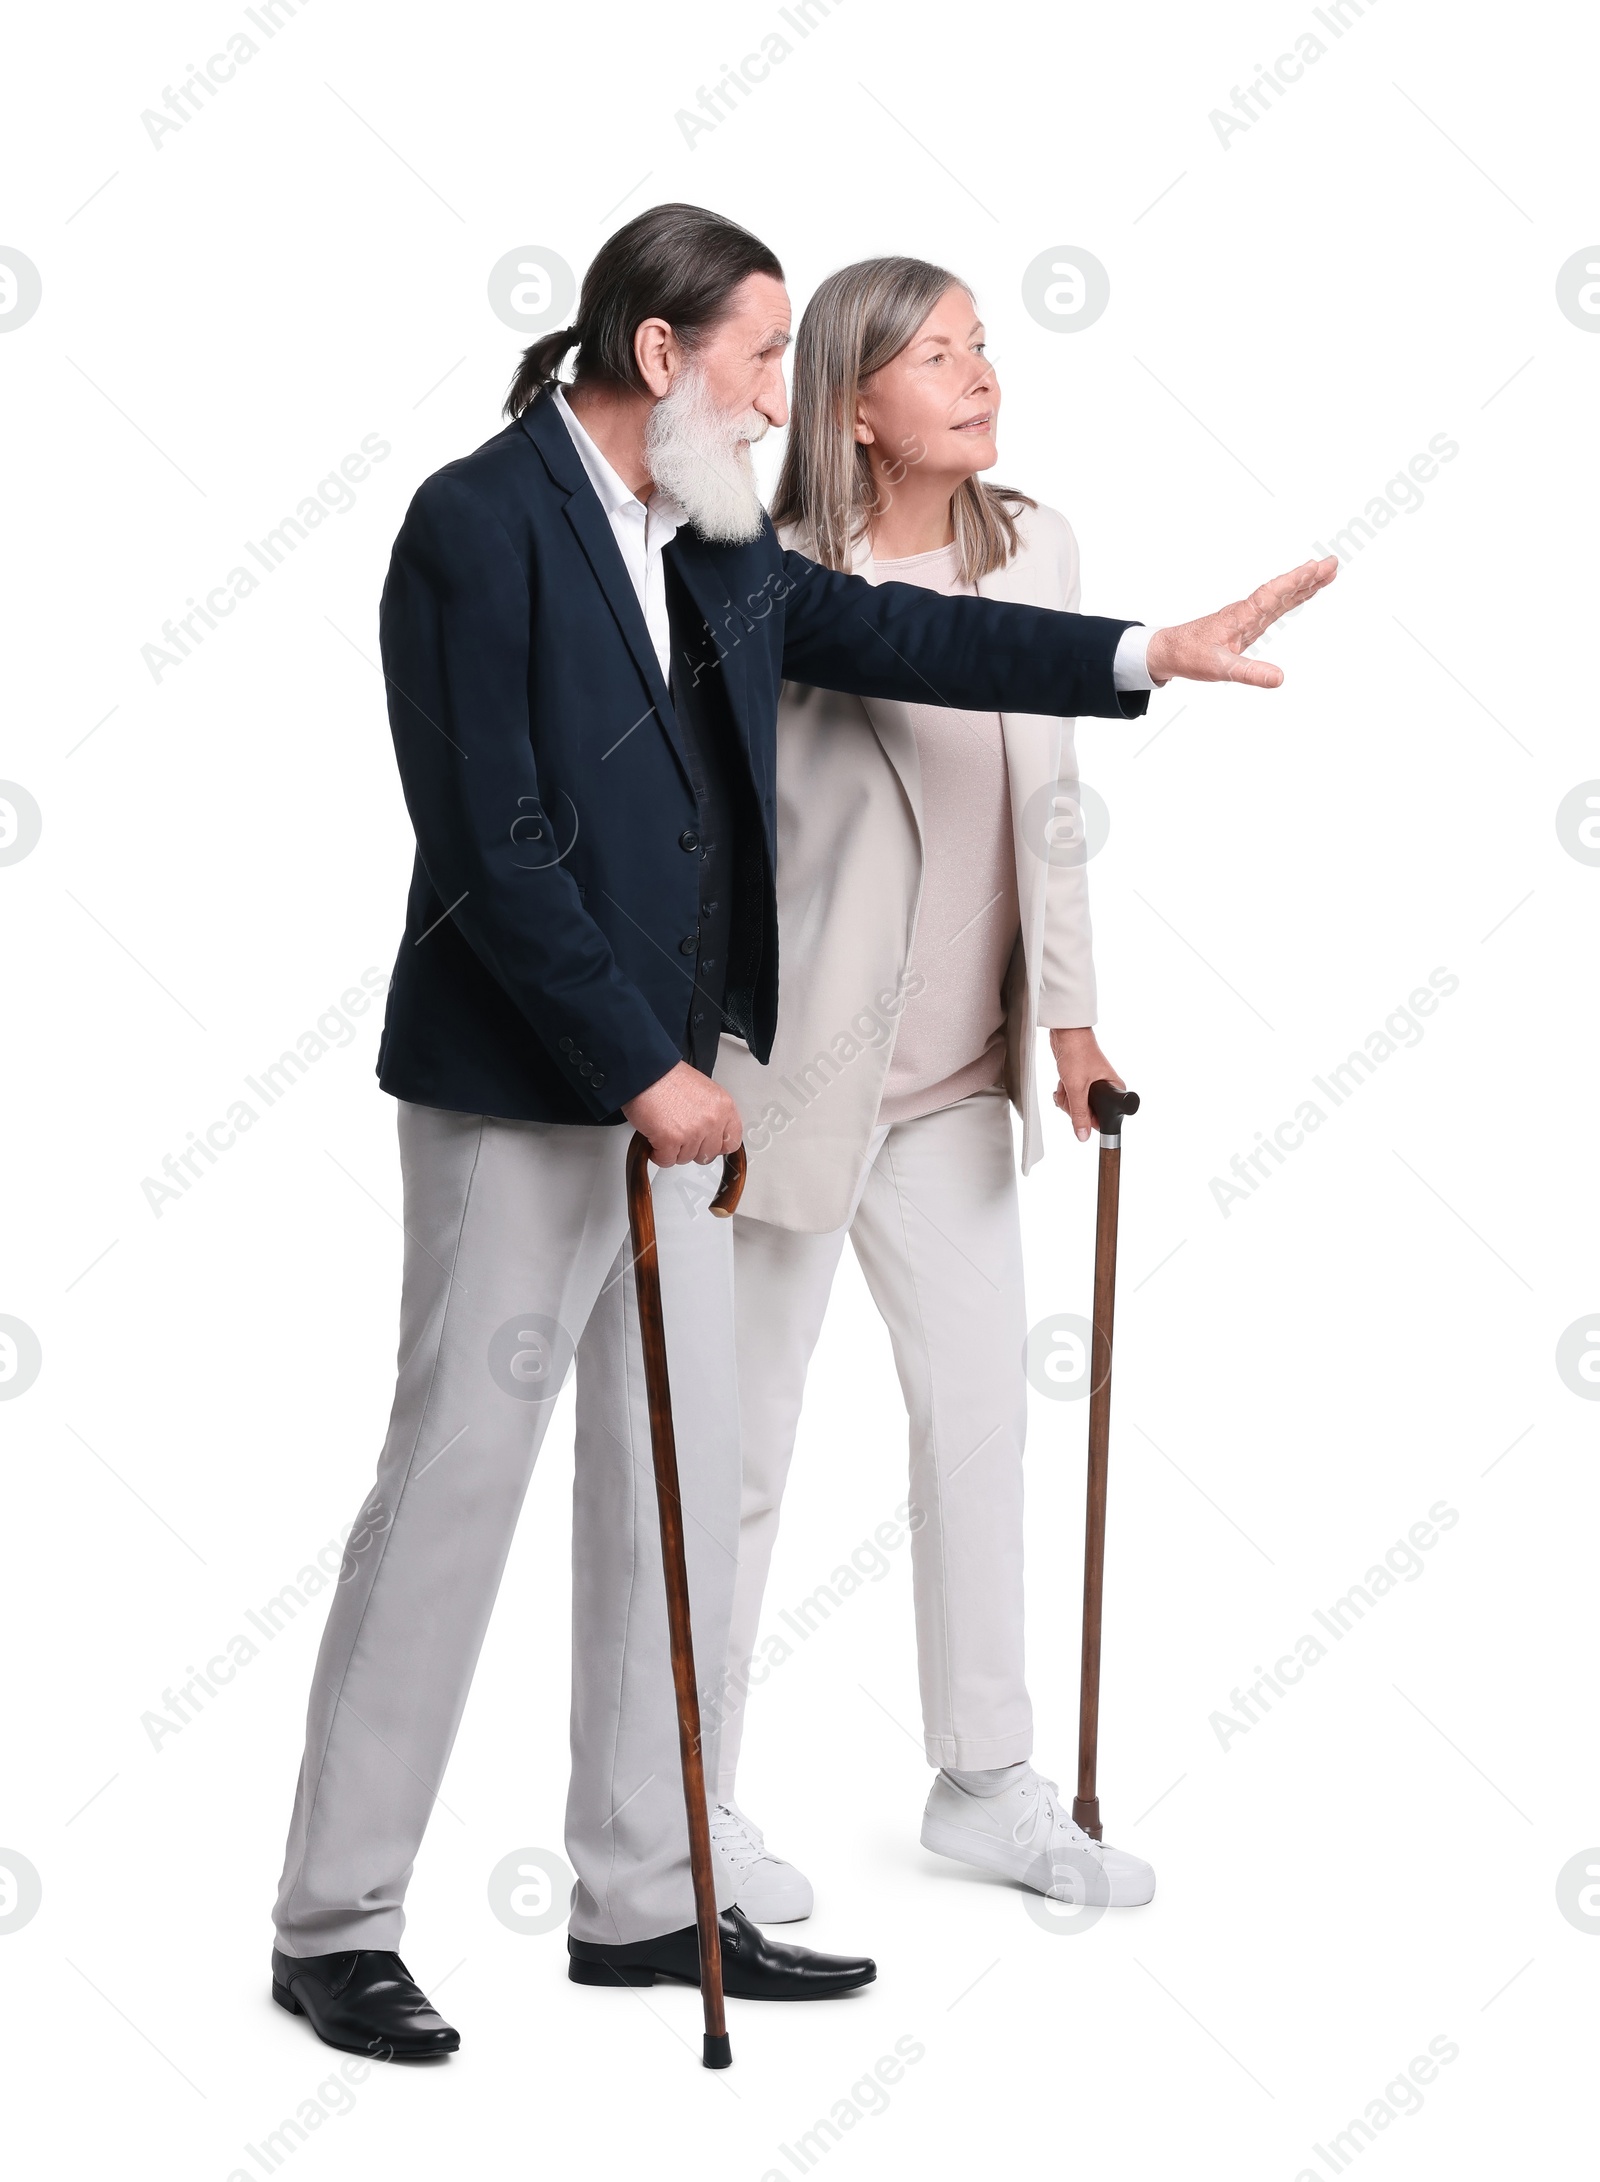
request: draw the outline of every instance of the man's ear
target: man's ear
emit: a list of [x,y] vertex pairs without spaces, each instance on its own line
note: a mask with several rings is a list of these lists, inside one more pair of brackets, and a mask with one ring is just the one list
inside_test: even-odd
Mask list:
[[635,329],[633,344],[635,362],[646,387],[657,401],[665,397],[682,364],[683,354],[671,325],[661,318],[648,318]]

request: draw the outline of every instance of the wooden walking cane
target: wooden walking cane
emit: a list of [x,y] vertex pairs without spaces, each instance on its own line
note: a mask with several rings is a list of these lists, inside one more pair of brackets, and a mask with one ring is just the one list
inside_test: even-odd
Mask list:
[[[732,2063],[725,2023],[720,1937],[705,1785],[679,1484],[646,1137],[635,1133],[626,1158],[626,1186],[649,1413],[695,1906],[704,2014],[703,2066],[722,2069]],[[747,1161],[742,1147],[725,1157],[722,1182],[709,1208],[718,1218],[732,1215],[743,1188]]]
[[1118,1228],[1121,1120],[1139,1109],[1139,1097],[1102,1079],[1089,1086],[1088,1099],[1100,1140],[1091,1351],[1078,1769],[1073,1821],[1095,1841],[1102,1839],[1097,1783],[1100,1665],[1116,1259]]

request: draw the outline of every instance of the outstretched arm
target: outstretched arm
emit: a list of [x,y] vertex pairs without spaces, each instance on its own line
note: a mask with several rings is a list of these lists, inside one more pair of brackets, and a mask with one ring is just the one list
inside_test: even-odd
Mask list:
[[[794,681],[866,696],[973,709],[1116,718],[1135,717],[1145,709],[1148,693],[1118,688],[1114,667],[1120,637],[1135,623],[986,599],[949,598],[897,582],[874,585],[862,577],[823,569],[791,550],[784,555],[786,580],[783,675]],[[1147,641],[1146,662],[1151,680],[1233,681],[1273,689],[1284,680],[1280,667],[1241,656],[1277,619],[1308,601],[1337,575],[1338,560],[1328,557],[1272,579],[1244,599],[1191,623],[1156,629]]]
[[1158,686],[1173,678],[1201,681],[1233,681],[1261,688],[1276,688],[1284,681],[1283,671],[1275,665],[1241,656],[1277,619],[1299,607],[1334,580],[1339,564],[1335,557],[1311,561],[1258,587],[1249,597],[1187,624],[1157,629],[1147,642],[1146,663],[1151,678]]
[[1007,711],[1062,716],[1137,717],[1148,705],[1148,692],[1118,693],[1112,668],[1118,641],[1128,622],[985,598],[947,597],[911,584],[871,582],[861,576],[828,570],[791,551],[785,554],[783,678],[799,683],[869,697],[984,711]]

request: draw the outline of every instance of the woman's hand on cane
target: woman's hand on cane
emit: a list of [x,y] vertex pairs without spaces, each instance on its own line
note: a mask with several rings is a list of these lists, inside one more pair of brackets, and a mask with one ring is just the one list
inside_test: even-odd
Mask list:
[[1078,1140],[1087,1142],[1094,1124],[1087,1095],[1092,1082],[1107,1080],[1120,1090],[1127,1087],[1099,1046],[1092,1027],[1051,1029],[1050,1041],[1059,1079],[1053,1097],[1055,1105],[1070,1116]]

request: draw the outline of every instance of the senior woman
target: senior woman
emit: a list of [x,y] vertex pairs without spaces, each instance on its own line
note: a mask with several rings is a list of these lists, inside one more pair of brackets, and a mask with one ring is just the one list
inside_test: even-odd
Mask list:
[[[1098,1045],[1085,869],[1072,852],[1077,806],[1073,721],[872,700],[785,684],[779,709],[777,897],[784,985],[769,1065],[724,1036],[717,1072],[744,1116],[750,1175],[734,1230],[744,1491],[714,1836],[751,1918],[787,1922],[810,1913],[810,1882],[771,1852],[736,1800],[736,1768],[759,1615],[810,1360],[847,1235],[890,1336],[909,1417],[913,1585],[926,1754],[937,1770],[920,1833],[927,1848],[1039,1889],[1136,1905],[1154,1894],[1151,1867],[1080,1832],[1052,1782],[1036,1772],[1023,1651],[1024,1290],[1010,1109],[1020,1113],[1024,1172],[1043,1149],[1034,1078],[1034,1026],[1048,1027],[1059,1080],[1054,1097],[1086,1139],[1090,1082],[1120,1079]],[[944,269],[898,256],[853,264],[825,280],[804,312],[796,342],[792,425],[772,516],[783,542],[824,565],[885,581],[1077,610],[1078,548],[1066,520],[1020,493],[979,481],[995,463],[1000,394],[971,292]]]

